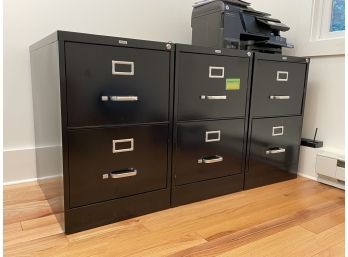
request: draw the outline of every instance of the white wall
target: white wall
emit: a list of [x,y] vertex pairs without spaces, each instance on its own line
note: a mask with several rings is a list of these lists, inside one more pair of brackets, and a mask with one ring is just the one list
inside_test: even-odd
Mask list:
[[[190,20],[193,0],[178,0],[174,1],[164,0],[131,1],[121,0],[95,0],[91,1],[73,0],[57,0],[53,1],[41,0],[4,0],[4,7],[4,165],[4,173],[5,182],[20,179],[31,179],[35,173],[35,163],[33,159],[34,138],[29,59],[29,53],[28,46],[56,30],[64,30],[125,37],[182,43],[190,43],[191,37]],[[311,61],[303,131],[303,136],[308,137],[312,136],[315,128],[319,126],[318,139],[324,140],[324,145],[344,152],[344,55],[339,56],[312,57]],[[292,28],[285,36],[295,45],[295,49],[286,53],[295,55],[305,53],[308,45],[304,43],[306,35],[304,28],[310,26],[312,0],[284,0],[280,1],[268,0],[252,0],[252,7],[272,13],[274,17],[279,18]],[[312,158],[301,158],[301,163],[311,162]]]
[[344,75],[345,55],[340,56],[321,56],[311,58],[310,69],[307,88],[307,92],[305,108],[303,131],[303,136],[309,138],[313,137],[315,128],[318,127],[318,138],[324,141],[325,146],[343,151],[344,152],[345,141],[344,124],[345,119],[344,110],[345,99],[344,90],[345,90],[344,85],[345,73]]
[[51,1],[43,0],[4,0],[4,7],[4,183],[20,179],[31,179],[35,174],[35,163],[33,152],[35,144],[34,135],[32,102],[30,74],[29,46],[56,30],[64,30],[114,36],[183,43],[191,43],[191,32],[190,23],[193,0],[178,0],[174,1],[166,0],[131,1],[127,0],[55,0]]

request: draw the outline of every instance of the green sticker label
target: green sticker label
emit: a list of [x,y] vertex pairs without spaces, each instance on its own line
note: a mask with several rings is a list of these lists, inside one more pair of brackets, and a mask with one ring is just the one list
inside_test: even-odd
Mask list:
[[240,88],[240,78],[230,78],[226,79],[226,90],[239,90]]

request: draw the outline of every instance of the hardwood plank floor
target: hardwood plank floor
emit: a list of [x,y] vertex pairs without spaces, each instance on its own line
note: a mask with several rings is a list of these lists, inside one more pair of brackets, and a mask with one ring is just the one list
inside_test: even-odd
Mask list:
[[233,256],[244,257],[248,256],[297,257],[327,257],[344,256],[344,191],[300,177],[296,179],[263,187],[237,193],[150,214],[70,235],[65,235],[60,224],[63,218],[61,205],[61,192],[58,185],[61,181],[48,181],[40,186],[35,183],[9,186],[4,187],[4,256],[139,256],[143,257],[148,256]]

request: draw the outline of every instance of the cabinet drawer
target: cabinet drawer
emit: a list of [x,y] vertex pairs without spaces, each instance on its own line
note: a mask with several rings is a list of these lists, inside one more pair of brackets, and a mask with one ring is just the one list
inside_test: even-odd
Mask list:
[[119,221],[129,219],[135,217],[169,208],[170,206],[170,188],[165,189],[148,192],[127,197],[120,198],[84,206],[67,210],[64,217],[65,221],[65,233],[69,234]]
[[301,121],[302,117],[288,117],[286,118],[276,118],[254,119],[252,121],[252,129],[250,149],[249,168],[246,174],[245,182],[246,188],[250,188],[269,184],[285,180],[296,176],[298,162],[300,142],[301,132]]
[[243,174],[235,174],[237,175],[228,176],[199,182],[182,185],[176,186],[172,188],[172,206],[177,206],[190,203],[207,199],[239,191],[243,189],[244,178]]
[[175,185],[183,184],[240,173],[242,172],[243,141],[244,129],[244,119],[237,119],[233,120],[214,121],[194,122],[189,122],[182,124],[178,124],[177,129],[177,139],[175,152],[174,175],[174,181]]
[[301,115],[302,107],[302,101],[304,92],[306,68],[306,64],[274,61],[256,60],[255,63],[252,91],[252,108],[254,116],[265,117],[288,115]]
[[169,93],[170,53],[163,51],[96,45],[79,43],[65,43],[66,61],[67,91],[68,119],[68,126],[72,127],[106,125],[107,124],[124,124],[168,121]]
[[209,118],[240,117],[245,116],[249,63],[249,58],[222,56],[188,53],[181,53],[179,61],[179,73],[177,74],[178,86],[178,97],[177,110],[178,120],[195,120]]
[[70,207],[75,207],[93,203],[159,189],[166,187],[167,169],[167,149],[168,125],[156,125],[154,126],[140,126],[116,128],[88,129],[71,130],[68,134],[69,146],[70,203]]

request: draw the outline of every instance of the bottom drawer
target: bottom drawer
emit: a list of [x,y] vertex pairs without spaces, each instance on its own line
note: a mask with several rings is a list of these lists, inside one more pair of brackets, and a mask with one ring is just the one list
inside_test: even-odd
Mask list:
[[69,172],[70,194],[70,208],[132,195],[165,188],[167,180],[167,153],[168,125],[149,125],[147,126],[139,126],[72,130],[68,132],[69,150]]
[[249,166],[245,174],[245,189],[253,188],[286,180],[296,177],[297,172],[301,133],[302,117],[294,117],[269,118],[259,119],[252,119],[252,126],[249,161]]
[[243,190],[243,182],[244,178],[243,174],[234,175],[215,179],[213,179],[199,182],[178,186],[173,187],[172,192],[172,207],[173,207],[190,203],[215,197]]
[[104,225],[114,222],[131,218],[165,209],[170,207],[170,188],[167,189],[159,190],[122,198],[112,200],[75,208],[65,211],[65,233],[69,234]]
[[230,120],[198,121],[194,122],[185,122],[177,124],[177,139],[174,152],[175,154],[173,166],[174,184],[179,185],[227,176],[235,174],[242,173],[243,152],[244,140],[244,119],[232,119]]

